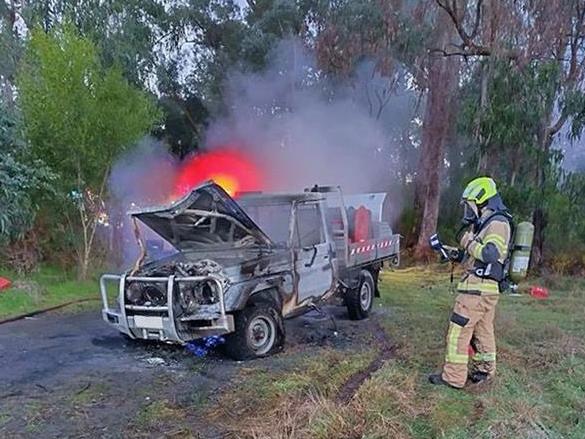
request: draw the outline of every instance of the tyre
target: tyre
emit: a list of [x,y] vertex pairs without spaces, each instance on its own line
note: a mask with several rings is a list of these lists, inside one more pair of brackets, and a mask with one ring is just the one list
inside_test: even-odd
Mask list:
[[227,336],[226,341],[225,348],[227,355],[236,360],[246,360],[268,356],[278,351],[283,347],[285,335],[282,318],[279,311],[270,303],[261,302],[250,305],[234,314],[235,332]]
[[374,280],[370,272],[366,270],[362,270],[360,273],[360,279],[358,287],[347,291],[345,299],[350,319],[355,320],[360,320],[368,317],[373,305],[375,290]]

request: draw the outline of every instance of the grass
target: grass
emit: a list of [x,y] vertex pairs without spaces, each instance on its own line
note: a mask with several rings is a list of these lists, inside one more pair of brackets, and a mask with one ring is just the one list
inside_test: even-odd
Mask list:
[[38,271],[25,277],[0,269],[0,276],[8,278],[13,282],[13,286],[7,290],[0,291],[0,319],[6,318],[61,304],[70,301],[87,298],[99,298],[99,289],[97,280],[78,281],[74,275],[49,267],[43,267]]
[[[242,364],[237,376],[220,391],[202,395],[186,405],[163,395],[141,406],[128,428],[128,435],[137,437],[162,436],[170,432],[179,437],[194,437],[194,418],[232,437],[253,438],[392,438],[401,439],[444,438],[451,439],[558,438],[577,439],[585,436],[585,279],[549,278],[536,281],[550,288],[550,299],[538,300],[526,295],[518,297],[502,296],[497,311],[498,372],[494,382],[486,386],[471,386],[462,391],[428,385],[426,378],[429,373],[440,370],[444,355],[446,328],[454,298],[449,286],[449,273],[437,270],[408,269],[383,272],[381,279],[381,298],[376,302],[381,311],[375,317],[396,347],[395,355],[361,385],[347,404],[338,397],[345,383],[356,373],[365,369],[376,356],[376,338],[365,340],[360,348],[351,350],[315,346],[305,349],[291,349],[269,360]],[[36,295],[27,290],[0,292],[0,316],[16,314],[77,298],[97,296],[97,281],[78,282],[68,275],[45,268],[30,278],[41,291]],[[103,402],[107,388],[93,385],[71,397],[69,405],[86,413]],[[38,428],[42,409],[31,405],[26,418],[27,428],[32,434]],[[0,424],[7,421],[0,414]]]
[[112,390],[107,383],[88,383],[86,387],[81,389],[70,396],[70,404],[77,409],[84,408],[101,402],[105,398],[107,397],[108,393]]
[[374,353],[370,348],[356,353],[341,352],[326,348],[320,348],[316,354],[299,359],[290,359],[288,368],[277,371],[253,367],[243,368],[233,386],[208,407],[207,418],[219,427],[230,437],[249,437],[278,438],[309,437],[311,433],[307,428],[308,420],[318,413],[311,412],[323,402],[334,399],[341,386],[355,373],[365,368],[374,357]]
[[389,361],[361,386],[349,403],[341,404],[335,398],[336,392],[352,373],[365,367],[374,355],[371,350],[355,353],[326,352],[309,358],[292,372],[243,369],[240,382],[224,393],[210,417],[238,437],[263,438],[453,438],[585,438],[585,281],[581,279],[545,281],[552,287],[550,299],[540,301],[530,297],[501,296],[496,323],[498,345],[498,373],[494,382],[486,386],[472,386],[462,391],[429,385],[425,379],[429,373],[440,370],[444,354],[444,340],[454,295],[449,290],[448,274],[428,270],[412,269],[383,273],[381,286],[382,297],[377,304],[390,310],[379,317],[390,338],[398,345],[395,358]]
[[140,438],[159,437],[188,438],[197,438],[200,436],[193,433],[185,409],[167,399],[163,399],[153,401],[142,407],[137,414],[134,420],[128,425],[128,429],[124,433],[124,437]]

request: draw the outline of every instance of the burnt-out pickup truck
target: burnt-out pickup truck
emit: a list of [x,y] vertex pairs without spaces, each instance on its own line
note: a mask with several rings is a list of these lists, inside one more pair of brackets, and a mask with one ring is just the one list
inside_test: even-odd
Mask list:
[[[271,354],[283,346],[285,334],[283,319],[297,316],[335,295],[343,297],[351,319],[365,319],[371,311],[374,297],[380,295],[376,284],[383,261],[398,265],[400,237],[381,219],[385,194],[368,194],[344,196],[339,188],[315,187],[302,193],[288,194],[247,193],[234,200],[217,184],[208,182],[169,206],[131,212],[142,254],[132,269],[122,274],[104,274],[100,281],[104,320],[131,338],[184,344],[192,340],[214,335],[226,335],[225,349],[234,359],[248,359]],[[141,235],[138,221],[149,227],[175,249],[173,254],[155,258],[150,257]]]

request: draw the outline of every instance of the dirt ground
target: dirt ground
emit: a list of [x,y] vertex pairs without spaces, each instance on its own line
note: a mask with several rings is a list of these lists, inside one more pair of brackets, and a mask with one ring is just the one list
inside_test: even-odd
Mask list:
[[[233,380],[243,372],[293,370],[308,358],[320,356],[324,348],[340,352],[370,349],[374,334],[379,330],[376,315],[366,321],[352,323],[343,307],[332,306],[325,309],[332,319],[313,312],[287,322],[287,342],[284,352],[272,357],[248,362],[234,362],[215,352],[205,359],[197,358],[181,347],[127,340],[103,322],[97,310],[74,313],[53,313],[0,326],[0,437],[53,438],[191,437],[212,438],[225,437],[225,432],[202,414],[225,392],[229,392]],[[359,384],[361,377],[354,377],[347,393]],[[352,395],[342,395],[343,400]]]

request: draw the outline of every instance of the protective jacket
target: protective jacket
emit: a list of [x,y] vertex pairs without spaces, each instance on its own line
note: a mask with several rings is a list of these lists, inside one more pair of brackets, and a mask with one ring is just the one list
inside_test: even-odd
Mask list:
[[465,250],[467,255],[464,261],[465,271],[457,287],[458,292],[469,294],[482,295],[498,294],[500,290],[500,282],[504,280],[504,273],[511,237],[510,217],[505,213],[495,212],[487,209],[482,216],[472,239],[461,243]]

